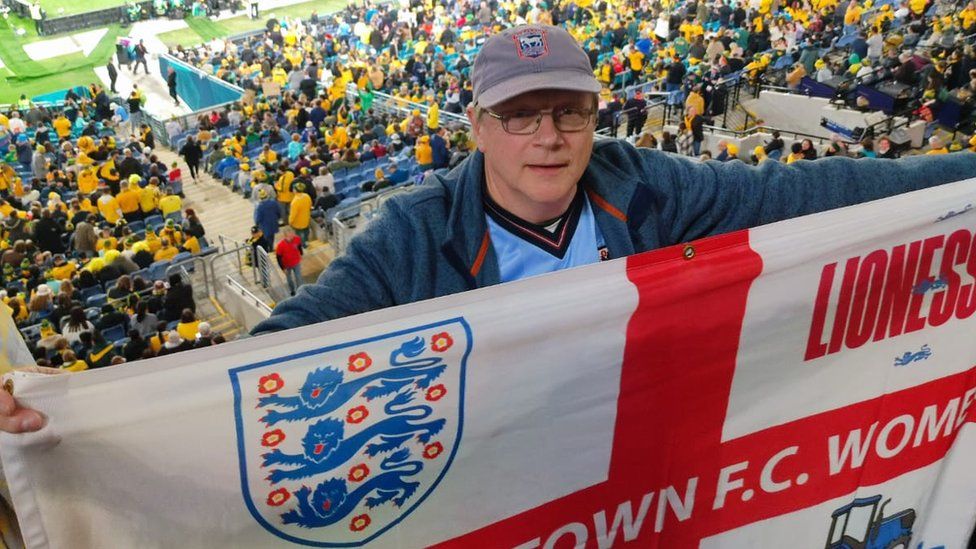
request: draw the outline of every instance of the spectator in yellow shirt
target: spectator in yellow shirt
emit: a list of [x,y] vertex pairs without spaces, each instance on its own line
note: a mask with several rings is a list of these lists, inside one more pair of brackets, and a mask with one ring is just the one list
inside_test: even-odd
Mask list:
[[130,181],[127,189],[119,193],[116,199],[123,216],[128,223],[142,218],[142,214],[140,208],[140,203],[141,189],[138,183],[139,176],[134,175],[130,177]]
[[77,271],[78,267],[76,263],[72,261],[67,261],[63,254],[56,254],[53,259],[54,263],[53,267],[49,271],[49,273],[54,279],[62,281],[71,279]]
[[93,193],[97,189],[98,183],[98,179],[93,167],[89,166],[81,170],[78,175],[78,181],[77,179],[79,193],[87,195]]
[[71,133],[72,125],[71,121],[62,114],[53,120],[52,125],[60,139],[65,139],[70,137]]
[[179,212],[182,208],[182,202],[179,196],[175,194],[170,190],[166,190],[166,195],[159,200],[159,208],[163,217],[165,217],[174,212]]
[[312,203],[310,195],[305,192],[306,188],[305,183],[301,182],[295,184],[295,190],[294,197],[291,202],[288,219],[289,224],[295,232],[300,237],[303,246],[307,245],[309,234],[309,228],[310,224]]
[[148,185],[140,190],[140,198],[139,196],[140,209],[145,216],[158,209],[160,200],[163,194],[158,185],[158,178],[154,176],[149,179]]
[[292,186],[295,176],[294,172],[289,169],[287,160],[282,160],[282,170],[281,174],[275,182],[274,187],[277,202],[280,213],[281,219],[287,219],[291,201],[294,195]]
[[160,231],[160,237],[164,239],[168,240],[174,244],[174,246],[179,246],[182,244],[184,236],[180,228],[176,223],[174,219],[171,218],[166,220],[164,228]]
[[425,135],[418,138],[414,153],[420,169],[424,170],[430,168],[432,164],[432,148],[430,144],[430,136]]
[[114,226],[118,220],[122,218],[122,212],[119,203],[108,190],[103,190],[101,195],[97,201],[97,205],[99,212],[108,223]]
[[[159,251],[162,245],[160,238],[156,234],[152,227],[147,227],[146,230],[143,242],[150,253],[154,254]],[[133,247],[134,251],[139,245],[137,242]]]
[[933,155],[948,154],[949,152],[948,148],[939,136],[934,135],[929,138],[929,142],[930,150],[926,152],[926,155]]
[[177,325],[176,330],[183,339],[191,342],[195,341],[197,332],[198,332],[201,321],[196,318],[195,315],[191,309],[188,308],[183,310],[180,317],[180,321]]
[[155,253],[153,257],[154,261],[167,261],[171,259],[179,253],[179,249],[172,245],[168,238],[160,238],[161,246]]

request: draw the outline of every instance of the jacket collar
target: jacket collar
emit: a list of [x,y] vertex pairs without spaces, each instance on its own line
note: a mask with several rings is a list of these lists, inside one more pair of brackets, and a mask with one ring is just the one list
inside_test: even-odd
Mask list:
[[443,183],[451,200],[451,204],[446,233],[442,249],[458,270],[464,274],[471,288],[480,287],[500,283],[500,275],[494,251],[491,245],[483,204],[483,193],[484,161],[483,154],[476,150],[460,165],[447,175],[446,179]]
[[[474,151],[463,163],[441,180],[451,201],[446,233],[442,249],[457,270],[465,274],[472,288],[500,283],[500,275],[494,250],[491,244],[483,204],[484,157],[480,151]],[[635,250],[629,227],[637,227],[642,221],[634,217],[646,216],[646,212],[630,212],[630,206],[642,186],[631,180],[634,176],[621,170],[599,155],[599,143],[595,143],[593,153],[581,181],[612,259],[634,254]]]

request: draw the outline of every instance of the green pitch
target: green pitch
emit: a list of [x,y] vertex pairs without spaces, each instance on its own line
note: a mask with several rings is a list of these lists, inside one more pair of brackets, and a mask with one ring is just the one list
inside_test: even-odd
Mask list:
[[127,2],[123,0],[40,0],[41,7],[47,11],[47,17],[50,18],[100,10],[123,5]]
[[251,20],[245,15],[230,18],[215,22],[205,18],[186,18],[188,28],[159,34],[158,37],[169,47],[180,45],[185,47],[197,45],[215,38],[224,37],[264,28],[265,22],[272,16],[279,18],[287,17],[292,18],[296,17],[305,18],[313,9],[322,15],[340,10],[348,4],[348,0],[313,0],[313,1],[301,3],[261,12],[259,19]]
[[24,20],[12,17],[5,21],[0,19],[0,58],[5,66],[0,72],[0,104],[15,102],[23,93],[29,97],[100,81],[91,68],[105,64],[114,52],[115,39],[124,31],[117,25],[111,25],[88,57],[79,52],[39,61],[32,60],[22,48],[23,44],[40,40],[32,31],[24,35],[17,34],[16,29],[23,27]]

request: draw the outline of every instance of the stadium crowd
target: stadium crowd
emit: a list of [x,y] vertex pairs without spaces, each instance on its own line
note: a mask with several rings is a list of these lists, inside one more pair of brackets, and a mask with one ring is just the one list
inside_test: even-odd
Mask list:
[[[902,100],[914,110],[913,116],[935,119],[943,106],[951,103],[961,111],[954,124],[969,129],[976,88],[976,55],[970,42],[976,25],[976,5],[957,1],[847,2],[828,0],[782,2],[777,0],[662,2],[611,1],[587,2],[521,2],[467,2],[351,5],[341,12],[322,17],[313,12],[304,20],[270,20],[264,32],[233,41],[215,41],[194,49],[178,48],[171,53],[253,93],[259,110],[272,101],[267,92],[286,91],[285,117],[304,141],[307,121],[312,123],[310,132],[327,139],[330,149],[344,159],[347,145],[375,145],[369,140],[354,140],[363,130],[362,119],[369,118],[376,91],[391,95],[403,109],[416,104],[425,105],[436,119],[441,112],[461,114],[471,99],[470,64],[484,35],[510,25],[533,22],[562,24],[584,45],[597,78],[606,85],[596,127],[616,135],[618,126],[626,125],[627,137],[641,134],[650,102],[666,93],[668,102],[682,106],[676,132],[646,136],[644,140],[670,151],[691,138],[687,153],[701,154],[703,127],[726,110],[730,87],[738,81],[773,84],[796,90],[805,80],[835,85],[852,107],[866,108],[866,98],[851,93],[857,84],[874,84],[889,81],[904,85]],[[834,140],[817,153],[877,156],[882,134]],[[789,159],[792,143],[780,157],[774,148],[753,160]],[[348,85],[355,84],[359,95],[345,100]],[[932,149],[953,145],[936,139]],[[305,118],[296,105],[315,115]]]
[[[196,317],[192,289],[177,270],[168,268],[194,255],[208,252],[204,227],[192,209],[183,209],[181,171],[174,166],[165,166],[154,153],[155,140],[149,126],[94,84],[85,97],[70,91],[62,107],[46,108],[23,99],[12,112],[0,114],[0,147],[7,152],[0,164],[0,297],[21,330],[39,364],[57,366],[75,371],[144,358],[219,342],[222,338]],[[141,103],[138,88],[132,94],[133,103]]]
[[[354,4],[333,15],[268,21],[266,31],[232,41],[214,41],[194,49],[177,48],[172,54],[246,90],[245,98],[227,108],[200,114],[189,131],[174,119],[166,125],[167,138],[186,163],[191,179],[206,171],[255,202],[251,246],[275,252],[283,269],[295,269],[301,250],[330,217],[384,189],[421,182],[426,172],[456,167],[475,147],[458,117],[472,101],[470,66],[485,35],[521,22],[562,24],[584,47],[595,75],[603,84],[596,129],[633,140],[639,145],[706,159],[788,163],[835,155],[888,158],[919,152],[900,150],[886,135],[836,136],[820,149],[808,138],[789,143],[776,131],[764,145],[741,153],[733,142],[720,142],[717,151],[703,150],[705,128],[728,108],[730,86],[740,83],[777,85],[794,90],[814,82],[846,89],[857,83],[899,82],[906,88],[905,105],[935,128],[942,108],[951,103],[961,107],[955,128],[969,128],[976,89],[976,58],[970,38],[976,24],[974,3],[912,0],[879,3],[830,0],[706,0],[671,3],[629,0],[489,2]],[[181,201],[184,174],[178,165],[164,166],[153,153],[156,139],[140,113],[144,98],[137,88],[123,101],[93,84],[89,98],[70,93],[63,107],[52,110],[33,105],[26,99],[0,118],[0,147],[7,151],[0,166],[0,260],[4,299],[41,362],[76,370],[217,343],[223,339],[195,316],[192,288],[168,266],[208,249],[201,222]],[[659,99],[676,108],[676,131],[646,131],[648,106]],[[963,147],[930,132],[928,154],[943,154]],[[395,108],[376,108],[376,93],[389,94]],[[281,225],[293,230],[298,239],[279,238]],[[865,108],[862,98],[846,96],[851,108]]]

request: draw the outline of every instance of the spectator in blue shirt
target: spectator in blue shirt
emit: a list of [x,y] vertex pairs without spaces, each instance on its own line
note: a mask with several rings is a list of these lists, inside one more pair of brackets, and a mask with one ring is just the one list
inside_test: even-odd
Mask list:
[[390,168],[392,171],[388,174],[387,179],[394,185],[400,184],[406,182],[409,177],[409,172],[400,168],[396,162],[391,164]]

